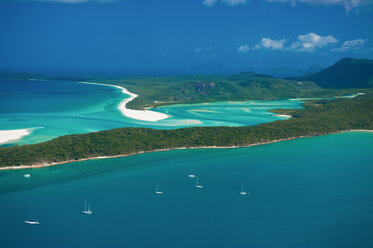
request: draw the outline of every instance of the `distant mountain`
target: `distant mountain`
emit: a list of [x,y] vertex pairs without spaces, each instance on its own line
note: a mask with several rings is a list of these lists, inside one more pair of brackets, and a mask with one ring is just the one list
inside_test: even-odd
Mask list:
[[274,78],[271,76],[263,74],[259,74],[255,72],[249,71],[245,71],[243,72],[242,72],[235,74],[231,76],[230,75],[230,79],[234,81],[251,80],[255,78]]
[[207,64],[203,64],[199,65],[182,67],[170,68],[159,68],[141,69],[133,70],[131,71],[127,69],[123,70],[123,72],[129,74],[130,76],[134,75],[141,76],[172,76],[195,75],[230,75],[239,72],[238,70],[228,68],[218,63],[209,63]]
[[[304,69],[288,67],[275,67],[263,69],[247,67],[240,67],[232,68],[226,67],[218,63],[217,62],[203,64],[190,66],[176,67],[164,67],[142,68],[124,67],[102,68],[76,68],[54,69],[19,68],[4,68],[3,72],[0,71],[0,78],[11,78],[18,77],[26,79],[33,74],[37,78],[38,73],[53,78],[62,76],[69,78],[103,77],[117,77],[140,76],[173,76],[196,75],[213,75],[228,76],[247,71],[254,71],[258,74],[263,74],[281,78],[290,77],[299,77],[306,74],[319,72],[323,69],[321,66],[313,65],[310,68]],[[28,72],[37,72],[35,73],[21,73],[25,71]]]
[[4,71],[0,71],[0,80],[27,80],[38,79],[38,80],[42,79],[46,79],[46,77],[40,74],[32,73],[16,72]]
[[326,88],[356,88],[373,87],[373,60],[363,59],[344,58],[337,62],[333,65],[317,73],[297,78],[292,78],[301,81],[312,81],[316,83],[320,86]]
[[196,75],[231,75],[248,69],[240,68],[229,68],[217,63],[209,63],[205,64],[179,67],[164,67],[142,68],[123,67],[101,68],[76,68],[54,69],[16,68],[3,68],[9,72],[23,72],[21,71],[35,72],[52,77],[57,77],[61,76],[71,78],[98,77],[117,77],[140,76],[173,76]]
[[305,74],[317,73],[323,70],[324,68],[325,70],[325,68],[319,65],[315,64],[311,65],[308,69],[302,71],[301,69],[300,73],[301,71],[304,75]]
[[312,65],[308,68],[304,69],[291,67],[284,66],[278,67],[273,67],[261,69],[256,69],[257,72],[273,76],[274,77],[282,78],[291,77],[298,77],[302,76],[306,74],[315,73],[319,72],[324,69],[324,68],[319,65],[315,64],[313,65]]

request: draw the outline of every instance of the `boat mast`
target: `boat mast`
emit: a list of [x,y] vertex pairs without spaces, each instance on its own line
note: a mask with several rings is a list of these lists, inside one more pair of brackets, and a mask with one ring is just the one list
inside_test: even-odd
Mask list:
[[29,219],[31,220],[32,219],[31,208],[31,200],[29,203]]

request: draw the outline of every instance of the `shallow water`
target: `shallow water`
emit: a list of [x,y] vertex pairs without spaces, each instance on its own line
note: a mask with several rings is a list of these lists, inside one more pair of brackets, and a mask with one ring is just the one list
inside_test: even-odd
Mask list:
[[[372,156],[373,134],[355,132],[295,140],[247,148],[229,149],[182,150],[146,154],[124,158],[95,160],[31,170],[0,171],[0,219],[1,247],[175,247],[276,247],[299,248],[308,247],[329,248],[372,247],[373,217],[371,213],[373,206],[373,161]],[[22,222],[28,217],[28,201],[32,202],[32,214],[41,222],[39,226],[26,225]],[[83,215],[80,211],[84,208],[84,200],[88,200],[94,212],[92,216]],[[194,189],[195,180],[186,176],[192,173],[198,175],[204,188]],[[239,194],[242,183],[251,195],[243,196]],[[164,195],[154,195],[155,184],[159,184]],[[22,177],[26,172],[32,174],[29,179]]]
[[[353,132],[312,138],[306,138],[247,148],[231,149],[210,149],[182,150],[145,154],[123,158],[87,161],[37,169],[0,171],[0,247],[140,247],[182,247],[241,247],[330,248],[373,247],[373,217],[371,213],[373,208],[373,134]],[[198,125],[212,126],[216,125],[235,126],[254,125],[283,118],[273,116],[268,110],[278,108],[301,108],[301,100],[272,101],[224,102],[162,106],[155,110],[174,116],[169,119],[153,123],[137,121],[122,116],[117,107],[124,95],[115,88],[66,82],[20,82],[0,82],[0,130],[39,127],[32,134],[12,144],[35,143],[65,134],[89,132],[127,126],[141,126],[157,128],[174,128]],[[29,202],[32,202],[32,215],[42,223],[37,226],[26,225]],[[89,202],[94,212],[92,216],[83,215],[84,199]],[[203,189],[194,188],[195,180],[186,176],[191,173],[199,176]],[[154,195],[155,184],[159,184],[165,195]],[[239,194],[242,183],[250,194],[246,197]],[[32,174],[30,178],[23,177],[28,173]]]
[[155,122],[149,122],[136,120],[123,116],[117,108],[119,104],[126,96],[119,89],[107,86],[84,84],[73,82],[49,81],[0,81],[0,130],[7,130],[33,128],[32,134],[3,146],[36,143],[48,140],[63,135],[98,131],[124,127],[145,127],[170,129],[191,126],[243,126],[254,125],[287,118],[275,116],[267,110],[278,108],[301,108],[302,102],[298,100],[294,101],[287,100],[277,101],[218,102],[202,104],[188,104],[165,106],[154,109],[171,115],[171,118]]

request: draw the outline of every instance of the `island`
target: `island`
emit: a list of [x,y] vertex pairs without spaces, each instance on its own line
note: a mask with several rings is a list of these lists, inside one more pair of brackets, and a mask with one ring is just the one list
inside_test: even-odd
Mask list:
[[280,114],[292,115],[290,119],[276,121],[255,126],[239,127],[195,127],[167,130],[162,130],[147,128],[140,128],[132,127],[82,134],[62,136],[49,141],[37,144],[0,148],[0,168],[4,169],[27,168],[34,168],[85,160],[127,156],[149,152],[163,151],[177,149],[208,148],[231,148],[244,147],[300,138],[316,136],[356,130],[373,130],[373,92],[353,98],[324,99],[307,101],[304,105],[305,109],[282,110],[274,111]]

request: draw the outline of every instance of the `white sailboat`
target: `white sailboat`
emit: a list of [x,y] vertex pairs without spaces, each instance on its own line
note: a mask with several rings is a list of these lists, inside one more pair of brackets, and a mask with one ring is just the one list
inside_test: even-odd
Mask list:
[[164,192],[160,191],[159,186],[159,184],[156,185],[155,194],[164,194],[162,193]]
[[199,179],[200,178],[196,177],[196,183],[195,187],[198,188],[203,188],[203,186],[199,183]]
[[38,225],[40,224],[39,221],[35,220],[32,219],[32,214],[31,205],[31,201],[29,204],[29,219],[24,221],[26,224],[34,225]]
[[25,174],[24,177],[26,178],[30,178],[31,175],[29,174]]
[[189,174],[188,177],[191,178],[196,178],[196,175],[192,174]]
[[83,211],[81,212],[84,214],[90,215],[94,212],[90,209],[90,205],[88,203],[88,209],[87,207],[87,203],[85,200],[85,207]]
[[240,195],[247,195],[248,194],[244,189],[244,185],[242,185],[240,193]]

